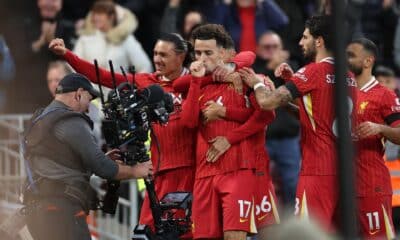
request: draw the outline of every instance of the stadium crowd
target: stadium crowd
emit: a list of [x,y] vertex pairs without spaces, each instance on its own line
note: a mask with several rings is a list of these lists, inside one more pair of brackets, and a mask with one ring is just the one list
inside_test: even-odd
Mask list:
[[[150,145],[156,192],[159,198],[169,192],[188,191],[193,193],[192,231],[182,237],[189,239],[246,239],[249,235],[268,240],[268,230],[281,222],[280,215],[293,214],[302,219],[314,219],[323,231],[333,236],[340,227],[337,181],[337,158],[335,148],[337,130],[333,96],[335,83],[331,17],[332,2],[328,0],[94,0],[83,1],[63,0],[44,0],[28,1],[15,0],[2,3],[0,29],[0,113],[32,113],[38,108],[48,105],[53,97],[57,99],[57,86],[61,79],[75,71],[94,83],[98,82],[92,61],[97,58],[100,68],[101,85],[112,89],[112,76],[108,68],[108,59],[117,66],[115,77],[118,84],[127,80],[142,89],[156,83],[172,96],[174,105],[168,124],[164,126],[155,124]],[[400,2],[395,0],[347,0],[346,9],[347,49],[348,70],[346,80],[349,90],[348,102],[350,107],[349,117],[352,122],[352,135],[356,152],[354,160],[358,228],[360,237],[367,239],[395,239],[396,231],[400,234],[400,86],[398,77],[400,73]],[[90,116],[94,122],[94,134],[99,145],[103,144],[100,128],[101,115],[99,102],[94,101],[88,106]],[[144,196],[139,222],[154,227],[148,196]],[[129,73],[125,76],[120,70],[119,65]],[[132,65],[136,71],[128,71]]]

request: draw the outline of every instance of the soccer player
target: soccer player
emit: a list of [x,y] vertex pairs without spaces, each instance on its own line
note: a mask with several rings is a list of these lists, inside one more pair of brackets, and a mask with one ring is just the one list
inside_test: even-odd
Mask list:
[[[268,229],[267,227],[273,224],[281,223],[278,211],[274,186],[270,174],[269,164],[270,160],[265,148],[265,131],[260,131],[246,139],[249,144],[248,147],[252,149],[253,157],[257,159],[257,168],[256,170],[257,184],[254,195],[255,199],[255,220],[258,234],[257,236],[265,235]],[[213,101],[208,101],[205,107],[202,111],[202,117],[207,122],[222,119],[230,121],[236,121],[243,124],[255,110],[251,109],[228,108],[220,104]],[[265,83],[273,88],[273,83],[268,81],[262,74],[256,74],[252,71],[244,77],[249,78],[257,77],[265,81]],[[254,92],[250,92],[249,98],[253,105],[257,105],[254,96]],[[242,84],[242,79],[239,79]],[[249,91],[245,94],[248,95]],[[246,154],[250,154],[247,151]]]
[[[313,61],[294,73],[287,64],[280,65],[276,70],[276,75],[286,80],[286,84],[279,87],[275,90],[268,90],[263,83],[255,81],[247,81],[247,85],[254,88],[257,100],[262,109],[273,109],[289,103],[291,100],[299,98],[299,109],[301,132],[302,162],[296,196],[295,214],[305,219],[310,215],[318,220],[326,230],[333,230],[335,226],[334,217],[338,207],[337,172],[337,155],[335,149],[336,133],[336,124],[333,99],[335,79],[334,70],[334,60],[332,56],[332,46],[330,23],[330,16],[314,16],[306,21],[305,28],[302,38],[299,43],[302,48],[305,57]],[[356,93],[356,82],[349,74],[346,81],[354,97]],[[349,103],[354,106],[356,101],[349,96]],[[238,70],[244,73],[248,69]]]
[[194,186],[193,219],[194,225],[193,234],[195,239],[209,239],[214,238],[235,239],[246,239],[247,233],[256,233],[256,222],[254,217],[256,209],[254,196],[257,179],[254,172],[257,168],[258,159],[253,156],[251,141],[242,140],[264,130],[265,125],[273,119],[273,111],[260,111],[256,103],[256,109],[249,119],[243,124],[233,121],[222,119],[200,122],[200,117],[210,100],[229,108],[239,107],[244,108],[251,108],[243,93],[248,89],[244,89],[241,95],[231,84],[210,84],[201,88],[201,83],[205,75],[212,74],[218,65],[222,64],[225,54],[226,42],[230,37],[221,25],[209,24],[197,28],[191,33],[194,40],[196,62],[191,63],[192,80],[187,98],[182,110],[182,121],[189,127],[198,127],[196,158],[196,177]]
[[392,219],[391,206],[392,192],[390,174],[384,162],[384,140],[389,140],[396,144],[400,144],[400,104],[399,99],[394,92],[381,85],[372,74],[372,70],[377,56],[377,47],[373,42],[365,38],[362,38],[351,41],[347,48],[347,57],[350,70],[354,73],[359,91],[356,108],[357,112],[357,124],[355,132],[358,137],[357,145],[356,172],[356,184],[358,208],[358,216],[362,236],[366,239],[394,239],[394,235]]

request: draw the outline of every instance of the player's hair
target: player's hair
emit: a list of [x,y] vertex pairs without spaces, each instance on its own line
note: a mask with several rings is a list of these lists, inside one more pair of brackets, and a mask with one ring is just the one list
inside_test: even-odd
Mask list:
[[49,62],[48,66],[48,70],[55,68],[62,68],[64,70],[65,74],[69,74],[74,72],[73,71],[71,67],[64,61],[60,60],[57,60]]
[[386,77],[395,77],[395,73],[394,72],[391,68],[384,66],[380,65],[382,66],[377,66],[375,69],[374,73],[375,77],[381,77],[379,76]]
[[200,26],[193,30],[191,38],[194,40],[212,40],[212,39],[216,40],[216,42],[217,46],[222,47],[226,49],[230,46],[231,42],[231,38],[229,34],[227,32],[222,25],[216,24],[205,24]]
[[233,40],[229,34],[227,40],[226,44],[225,49],[230,50],[235,50],[235,44]]
[[378,49],[375,43],[372,41],[366,38],[359,38],[351,41],[350,44],[360,44],[363,48],[366,51],[372,55],[376,59],[378,55]]
[[328,51],[333,51],[334,49],[332,35],[332,30],[331,26],[332,22],[332,17],[328,15],[317,15],[311,17],[307,20],[305,24],[305,28],[308,28],[310,33],[314,38],[321,37],[324,39],[325,47]]
[[177,33],[163,33],[158,39],[159,41],[163,41],[173,43],[175,48],[174,47],[174,51],[177,53],[182,53],[186,54],[185,59],[183,65],[186,66],[192,62],[194,58],[194,51],[193,47],[191,43],[183,39],[181,35]]

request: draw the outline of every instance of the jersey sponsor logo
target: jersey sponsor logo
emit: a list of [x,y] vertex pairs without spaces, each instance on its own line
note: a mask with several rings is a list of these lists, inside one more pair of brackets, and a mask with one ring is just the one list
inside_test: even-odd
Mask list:
[[400,106],[400,99],[398,98],[396,98],[395,101],[396,105]]
[[245,219],[241,218],[239,219],[240,223],[242,223],[246,222],[250,219]]

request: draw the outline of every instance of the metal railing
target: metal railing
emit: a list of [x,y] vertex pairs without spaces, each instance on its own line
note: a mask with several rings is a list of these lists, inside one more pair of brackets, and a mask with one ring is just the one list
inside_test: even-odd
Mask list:
[[[0,201],[2,202],[0,211],[4,214],[10,212],[20,205],[21,187],[26,178],[24,161],[22,148],[20,144],[22,137],[21,135],[28,120],[32,116],[28,114],[14,115],[0,115]],[[129,200],[120,197],[115,215],[104,214],[100,211],[91,211],[88,221],[91,232],[94,239],[115,240],[129,239],[132,235],[132,231],[137,222],[138,213],[137,209],[138,203],[138,195],[136,185],[136,181],[129,181],[129,189],[130,193]],[[105,193],[99,192],[100,195]]]

